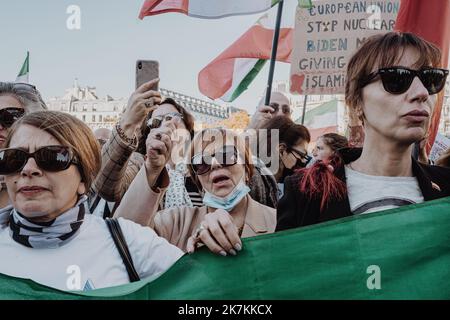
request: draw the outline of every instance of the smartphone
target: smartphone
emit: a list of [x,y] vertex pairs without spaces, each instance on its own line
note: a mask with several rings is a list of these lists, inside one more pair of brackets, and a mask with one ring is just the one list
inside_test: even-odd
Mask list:
[[[136,88],[140,87],[143,84],[149,81],[159,77],[159,62],[154,60],[137,60],[136,65]],[[158,90],[158,83],[157,83],[150,89],[156,91]]]

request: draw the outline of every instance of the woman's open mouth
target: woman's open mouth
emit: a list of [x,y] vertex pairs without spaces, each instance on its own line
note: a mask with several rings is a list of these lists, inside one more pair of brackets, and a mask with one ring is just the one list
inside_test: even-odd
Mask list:
[[219,175],[215,177],[214,177],[212,181],[212,182],[214,186],[222,186],[228,184],[231,180],[228,176],[224,175]]

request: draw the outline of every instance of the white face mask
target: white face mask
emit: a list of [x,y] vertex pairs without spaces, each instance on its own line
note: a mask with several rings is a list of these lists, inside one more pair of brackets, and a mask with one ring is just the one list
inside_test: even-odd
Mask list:
[[203,198],[203,202],[206,206],[218,209],[222,209],[228,211],[229,211],[236,207],[240,202],[248,193],[251,189],[244,183],[244,176],[240,181],[235,187],[228,195],[224,197],[220,197],[216,196],[205,190]]

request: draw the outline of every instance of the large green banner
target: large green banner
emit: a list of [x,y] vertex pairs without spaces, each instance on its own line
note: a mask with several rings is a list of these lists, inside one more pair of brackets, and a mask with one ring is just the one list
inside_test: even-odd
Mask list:
[[102,289],[80,294],[62,292],[39,285],[31,281],[0,275],[0,299],[172,299],[450,299],[450,197],[439,200],[377,213],[346,218],[317,225],[244,240],[244,250],[235,257],[216,256],[204,249],[192,255],[186,255],[169,270],[157,279],[147,279],[140,282],[114,288]]

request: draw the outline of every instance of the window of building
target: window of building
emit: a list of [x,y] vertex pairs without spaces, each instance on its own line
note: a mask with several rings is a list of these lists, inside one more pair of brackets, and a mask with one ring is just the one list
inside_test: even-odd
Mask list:
[[99,122],[103,122],[103,118],[102,115],[99,115]]
[[82,115],[82,119],[85,123],[86,121],[86,115]]
[[96,116],[94,115],[92,115],[92,122],[95,122],[96,120]]
[[87,111],[87,104],[83,104],[83,111]]

